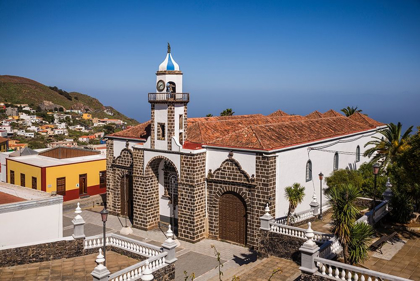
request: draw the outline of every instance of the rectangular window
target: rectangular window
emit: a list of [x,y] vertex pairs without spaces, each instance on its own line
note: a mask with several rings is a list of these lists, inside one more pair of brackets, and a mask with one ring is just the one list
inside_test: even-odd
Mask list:
[[21,173],[20,176],[20,185],[23,187],[25,187],[25,174]]
[[165,140],[165,131],[166,133],[165,127],[165,123],[158,123],[157,134],[157,139],[160,140]]
[[65,177],[60,177],[62,178],[57,178],[57,194],[62,195],[64,196],[66,193],[66,184]]
[[32,189],[37,189],[37,178],[36,177],[32,177]]
[[181,113],[179,116],[179,129],[182,130],[183,128],[183,116]]
[[100,188],[106,188],[106,171],[102,171],[99,173],[100,179]]
[[179,142],[182,146],[183,144],[183,134],[181,131],[179,134]]
[[15,184],[15,174],[13,170],[11,170],[10,173],[10,182],[11,184]]

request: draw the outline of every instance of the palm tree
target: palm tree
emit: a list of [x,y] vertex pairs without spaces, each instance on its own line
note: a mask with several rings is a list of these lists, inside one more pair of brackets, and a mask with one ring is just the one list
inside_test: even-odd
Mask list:
[[367,257],[368,243],[370,239],[374,232],[372,226],[363,222],[359,222],[354,224],[351,229],[350,240],[348,249],[349,253],[348,259],[349,263],[353,265],[358,263],[366,259]]
[[220,116],[232,116],[234,113],[232,109],[230,108],[228,108],[226,109],[220,113]]
[[373,158],[371,159],[371,163],[380,162],[382,167],[386,167],[388,163],[394,163],[397,156],[409,148],[409,138],[412,131],[413,126],[409,127],[402,135],[402,125],[399,121],[397,125],[392,123],[388,124],[386,129],[379,132],[383,137],[381,138],[374,136],[371,138],[376,139],[366,143],[364,147],[370,145],[374,146],[365,151],[364,156],[370,157],[375,154]]
[[343,247],[344,256],[344,260],[347,264],[348,257],[351,232],[354,223],[359,212],[355,205],[355,201],[360,194],[359,189],[350,184],[346,185],[340,185],[335,188],[331,189],[329,194],[327,195],[330,202],[331,207],[332,205],[333,234],[338,237]]
[[362,110],[360,109],[356,109],[359,107],[353,107],[347,106],[347,107],[340,110],[348,117],[357,112],[362,112]]
[[298,204],[302,202],[304,197],[305,193],[304,194],[305,187],[302,187],[299,183],[295,183],[291,186],[289,186],[285,188],[285,196],[286,198],[289,202],[289,206],[287,218],[287,224],[289,225],[290,220],[290,216],[295,210]]

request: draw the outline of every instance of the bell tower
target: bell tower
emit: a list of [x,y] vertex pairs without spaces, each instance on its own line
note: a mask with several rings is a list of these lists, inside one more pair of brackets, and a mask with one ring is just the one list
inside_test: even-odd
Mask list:
[[189,101],[189,93],[183,93],[182,83],[183,73],[180,71],[179,66],[172,57],[170,44],[169,43],[165,60],[159,65],[159,69],[156,73],[156,93],[148,93],[148,100],[151,105],[151,148],[162,150],[174,150],[180,145],[182,146],[187,136],[187,105]]

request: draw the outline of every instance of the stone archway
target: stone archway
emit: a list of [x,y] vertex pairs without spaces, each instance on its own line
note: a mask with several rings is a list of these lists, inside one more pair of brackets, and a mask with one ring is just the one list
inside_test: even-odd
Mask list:
[[160,156],[156,156],[150,160],[147,164],[144,172],[144,176],[139,176],[138,189],[134,194],[135,200],[136,215],[134,221],[135,226],[147,230],[158,227],[159,222],[171,223],[176,233],[177,230],[177,214],[178,194],[177,190],[179,178],[179,173],[174,163],[166,157]]

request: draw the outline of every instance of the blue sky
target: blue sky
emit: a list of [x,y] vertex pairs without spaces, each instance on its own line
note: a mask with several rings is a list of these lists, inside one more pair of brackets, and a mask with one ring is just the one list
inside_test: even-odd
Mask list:
[[323,112],[332,108],[338,111],[345,106],[357,106],[370,116],[382,122],[402,122],[404,126],[420,124],[420,1],[167,1],[24,1],[0,0],[0,74],[26,77],[48,85],[54,85],[67,91],[77,91],[96,97],[104,104],[113,106],[125,114],[142,122],[150,119],[150,106],[147,101],[147,92],[155,92],[155,72],[165,57],[167,41],[171,43],[173,56],[184,73],[184,92],[190,92],[189,117],[205,116],[208,112],[217,115],[225,108],[233,108],[236,114],[269,113],[279,109],[289,113],[305,115],[315,110]]

